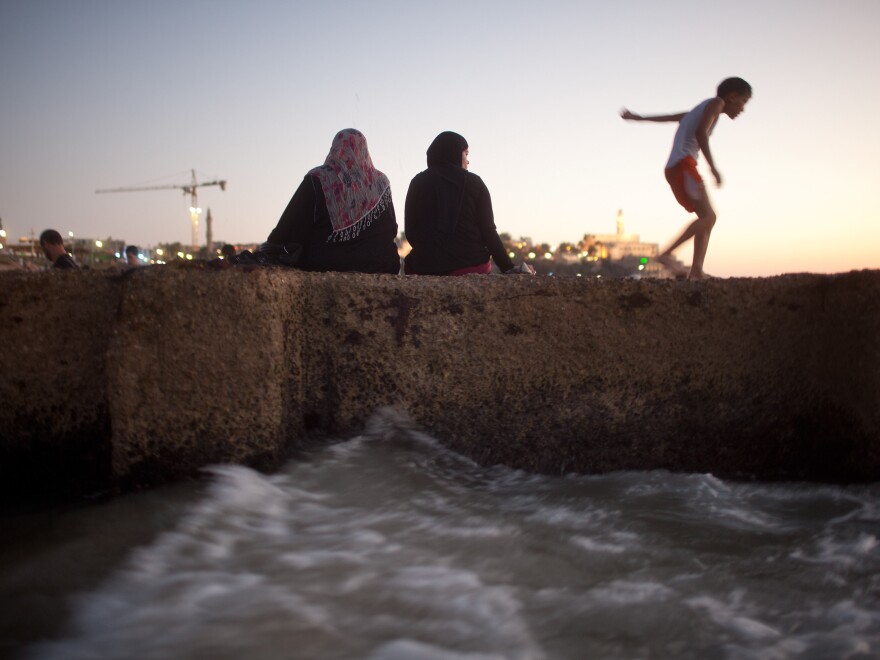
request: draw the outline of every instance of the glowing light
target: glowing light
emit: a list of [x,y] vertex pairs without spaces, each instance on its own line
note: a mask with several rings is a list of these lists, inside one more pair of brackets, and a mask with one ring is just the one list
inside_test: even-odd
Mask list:
[[553,258],[553,256],[551,252],[547,252],[546,254],[545,252],[544,258],[547,260],[549,260]]
[[95,246],[99,248],[103,248],[103,242],[100,240],[96,240],[95,242]]
[[182,259],[183,257],[184,259],[184,253],[180,252],[177,252],[177,257]]
[[512,260],[515,256],[515,253],[512,251],[508,253],[508,255]]
[[4,247],[4,246],[1,242],[0,244],[0,249],[1,251]]
[[156,254],[160,256],[164,255],[164,250],[160,248],[159,248],[157,249],[156,250]]
[[187,254],[186,257],[187,260],[191,260],[193,259],[193,255],[191,254]]
[[533,252],[529,252],[528,254],[528,258],[530,259],[534,259],[536,256],[537,255]]
[[0,229],[0,238],[6,238],[7,234],[5,229]]

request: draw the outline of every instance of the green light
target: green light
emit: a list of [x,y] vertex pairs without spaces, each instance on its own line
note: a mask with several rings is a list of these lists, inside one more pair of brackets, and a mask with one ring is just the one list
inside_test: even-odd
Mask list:
[[642,264],[646,264],[648,263],[648,259],[647,257],[643,257],[640,259],[640,263]]

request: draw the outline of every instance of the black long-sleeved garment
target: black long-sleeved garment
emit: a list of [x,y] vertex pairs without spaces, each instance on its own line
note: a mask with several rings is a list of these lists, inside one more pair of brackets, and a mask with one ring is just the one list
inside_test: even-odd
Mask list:
[[505,250],[496,229],[489,190],[480,177],[461,169],[456,176],[464,176],[464,190],[460,200],[461,206],[453,229],[444,226],[440,216],[442,203],[448,202],[449,195],[443,192],[447,184],[439,168],[430,168],[415,176],[409,186],[405,206],[405,234],[413,249],[405,259],[407,273],[443,275],[459,269],[486,263],[491,257],[502,272],[513,268],[513,264]]
[[385,273],[398,274],[400,267],[400,262],[395,241],[398,229],[393,204],[389,201],[384,212],[367,226],[363,228],[357,236],[346,241],[328,242],[332,228],[320,182],[310,175],[306,175],[288,204],[278,223],[269,236],[267,242],[275,244],[298,244],[303,246],[304,254],[299,267],[305,270],[320,271],[355,271],[369,273]]

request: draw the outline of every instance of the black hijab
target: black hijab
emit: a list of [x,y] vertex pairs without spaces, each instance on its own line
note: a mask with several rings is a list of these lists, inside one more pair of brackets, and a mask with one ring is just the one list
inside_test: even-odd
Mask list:
[[462,152],[468,148],[468,144],[464,137],[451,131],[444,131],[435,138],[427,150],[428,171],[432,176],[434,184],[438,228],[445,233],[454,233],[461,212],[467,176],[467,172],[462,166]]
[[445,131],[436,137],[427,150],[427,162],[429,167],[437,166],[445,164],[461,167],[463,150],[468,149],[468,144],[464,137],[456,133],[449,131]]

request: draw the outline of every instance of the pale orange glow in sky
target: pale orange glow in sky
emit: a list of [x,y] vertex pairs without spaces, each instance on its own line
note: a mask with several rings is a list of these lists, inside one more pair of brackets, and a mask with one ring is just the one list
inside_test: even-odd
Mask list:
[[[717,276],[759,276],[790,272],[831,272],[880,267],[880,201],[874,192],[880,179],[880,128],[874,117],[880,98],[880,3],[875,0],[783,0],[724,3],[686,1],[584,2],[247,2],[73,2],[35,0],[0,4],[0,217],[12,238],[51,227],[81,237],[116,237],[145,247],[163,241],[189,242],[189,199],[173,191],[96,195],[95,188],[186,182],[192,167],[204,178],[226,178],[228,189],[204,188],[198,203],[213,212],[215,241],[264,241],[306,170],[322,162],[336,130],[352,125],[366,133],[375,164],[389,175],[402,229],[404,196],[410,179],[425,166],[425,149],[438,132],[453,129],[469,139],[471,170],[483,177],[492,192],[498,230],[547,242],[576,241],[586,233],[613,233],[617,209],[624,209],[627,231],[663,245],[689,220],[670,193],[662,174],[674,131],[674,124],[632,124],[618,118],[621,106],[643,113],[683,112],[713,94],[718,81],[735,74],[751,82],[755,96],[735,122],[722,116],[712,138],[713,153],[726,185],[710,191],[719,214],[705,270]],[[690,262],[689,244],[678,255]]]

